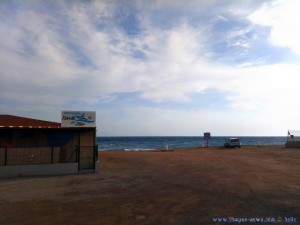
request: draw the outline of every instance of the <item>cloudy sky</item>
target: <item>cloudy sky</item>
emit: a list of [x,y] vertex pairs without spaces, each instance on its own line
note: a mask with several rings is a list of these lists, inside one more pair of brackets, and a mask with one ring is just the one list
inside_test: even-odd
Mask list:
[[98,135],[106,136],[157,135],[201,135],[208,130],[214,135],[286,135],[288,129],[300,129],[300,104],[298,100],[300,95],[300,1],[296,0],[184,0],[132,0],[122,1],[112,0],[84,1],[0,0],[0,113],[22,116],[59,122],[61,110],[97,111]]

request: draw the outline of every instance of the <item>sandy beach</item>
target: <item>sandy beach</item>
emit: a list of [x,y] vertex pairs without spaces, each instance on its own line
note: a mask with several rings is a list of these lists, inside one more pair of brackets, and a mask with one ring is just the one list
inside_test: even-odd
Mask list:
[[265,220],[256,224],[275,224],[272,219],[281,224],[286,224],[286,220],[290,219],[290,224],[300,224],[300,149],[287,149],[282,146],[244,146],[239,149],[227,149],[220,147],[185,149],[179,149],[172,151],[105,151],[99,153],[101,167],[99,173],[62,176],[40,177],[25,177],[0,180],[0,224],[22,225],[37,224],[59,224],[102,225],[166,224],[178,225],[211,224],[228,224],[224,222],[217,222],[217,218],[225,218],[229,220],[240,220],[242,224],[251,224],[250,219],[258,218]]

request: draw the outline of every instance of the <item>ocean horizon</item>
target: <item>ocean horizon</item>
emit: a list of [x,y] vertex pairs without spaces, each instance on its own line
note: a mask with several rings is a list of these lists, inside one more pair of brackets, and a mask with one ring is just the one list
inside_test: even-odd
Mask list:
[[285,145],[287,138],[286,136],[214,136],[207,142],[203,138],[203,136],[103,136],[99,137],[96,138],[99,151],[108,150],[130,151],[139,150],[159,150],[168,148],[169,149],[186,148],[203,147],[207,145],[215,147],[218,146],[223,146],[225,139],[231,137],[236,137],[240,139],[242,146],[259,145]]

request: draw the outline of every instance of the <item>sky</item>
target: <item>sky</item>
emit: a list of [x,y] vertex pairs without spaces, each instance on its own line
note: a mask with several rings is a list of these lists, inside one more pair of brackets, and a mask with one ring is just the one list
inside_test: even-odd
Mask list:
[[300,1],[296,0],[146,0],[76,0],[72,1],[55,0],[51,1],[33,0],[0,0],[0,114],[7,114],[60,122],[62,110],[96,111],[98,136],[201,136],[206,132],[211,132],[212,136],[234,135],[241,136],[261,136],[286,135],[288,130],[300,130],[300,104],[298,100],[300,93],[300,13]]

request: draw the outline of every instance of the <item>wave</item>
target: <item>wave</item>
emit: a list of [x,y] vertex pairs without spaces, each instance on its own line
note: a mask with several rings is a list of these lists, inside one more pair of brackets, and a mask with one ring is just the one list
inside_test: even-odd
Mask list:
[[123,149],[126,151],[153,151],[158,149],[147,149],[143,148],[145,149],[141,148],[143,149],[139,148],[136,148],[132,149]]
[[98,151],[155,151],[159,149],[152,149],[148,148],[150,149],[146,148],[147,149],[143,148],[136,148],[132,149],[98,149]]

